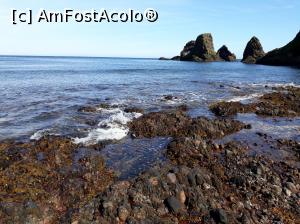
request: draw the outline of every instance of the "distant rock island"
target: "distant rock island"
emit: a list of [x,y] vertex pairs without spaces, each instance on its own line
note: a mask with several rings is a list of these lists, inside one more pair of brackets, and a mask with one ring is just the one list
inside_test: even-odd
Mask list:
[[296,36],[291,42],[284,46],[284,47],[273,50],[268,53],[263,57],[258,60],[257,59],[257,64],[271,65],[286,66],[300,66],[300,31]]
[[[300,66],[300,31],[295,38],[289,43],[285,46],[271,51],[267,53],[265,53],[259,39],[254,36],[250,40],[247,44],[243,54],[242,62],[248,64],[256,64],[286,66]],[[236,61],[236,55],[232,53],[224,44],[216,53],[214,49],[213,38],[210,33],[205,33],[198,36],[196,40],[189,41],[184,47],[179,56],[176,56],[170,59],[163,57],[159,58],[159,60],[178,60],[182,61],[205,62],[228,61]]]
[[249,42],[248,42],[244,51],[243,56],[242,62],[249,64],[255,64],[258,59],[262,58],[265,54],[265,53],[261,44],[258,38],[254,36],[254,38],[253,36]]
[[170,59],[165,58],[163,57],[159,59],[162,60],[176,60],[185,61],[204,62],[225,61],[232,61],[236,60],[236,58],[235,54],[231,53],[225,45],[223,45],[216,53],[214,49],[213,39],[212,35],[209,33],[204,33],[206,34],[202,34],[197,37],[196,41],[193,40],[188,42],[184,47],[180,54],[180,56],[176,56]]

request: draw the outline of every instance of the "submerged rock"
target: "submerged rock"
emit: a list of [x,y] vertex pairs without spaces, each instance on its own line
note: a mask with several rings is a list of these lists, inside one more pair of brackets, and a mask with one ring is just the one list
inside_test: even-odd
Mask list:
[[212,35],[209,33],[204,33],[206,34],[202,34],[197,37],[196,41],[191,41],[186,44],[183,50],[180,55],[182,61],[195,61],[199,62],[203,61],[204,62],[219,61],[220,59],[216,53],[214,49],[213,40]]
[[250,64],[255,64],[258,59],[262,58],[265,54],[265,53],[261,44],[258,38],[256,37],[252,37],[250,41],[248,42],[244,51],[243,56],[242,62]]
[[228,50],[230,49],[226,48],[228,47],[224,45],[217,51],[217,54],[222,60],[227,61],[235,61],[236,59],[236,58],[235,54],[234,54]]
[[293,40],[285,46],[281,48],[273,50],[273,51],[267,53],[264,57],[260,58],[257,62],[258,64],[271,65],[296,66],[300,66],[300,31]]

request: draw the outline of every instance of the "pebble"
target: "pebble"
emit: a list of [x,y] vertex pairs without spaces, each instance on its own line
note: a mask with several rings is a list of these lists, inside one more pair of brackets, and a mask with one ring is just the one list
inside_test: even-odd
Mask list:
[[219,150],[220,149],[219,145],[215,143],[214,146],[215,150]]
[[292,182],[288,182],[287,181],[286,186],[292,193],[296,193],[297,192],[297,188]]
[[289,189],[285,187],[284,189],[284,193],[289,197],[293,194],[292,193]]
[[175,184],[177,180],[176,175],[173,173],[168,173],[167,176],[168,180],[172,183]]
[[128,217],[130,213],[129,212],[126,208],[122,206],[123,207],[119,207],[118,212],[118,216],[120,220],[121,221],[125,222]]
[[282,193],[282,188],[281,187],[277,185],[273,185],[273,188],[276,194],[279,195]]
[[175,197],[173,196],[166,199],[166,204],[169,209],[172,213],[177,214],[181,211],[182,207],[182,206],[181,202]]
[[179,192],[179,201],[183,204],[184,204],[186,200],[186,196],[184,191],[183,190]]
[[228,220],[226,212],[222,209],[216,209],[212,211],[211,214],[211,215],[216,222],[217,223],[225,224],[228,223]]
[[153,186],[157,186],[159,182],[158,183],[158,178],[156,177],[152,177],[149,179],[149,183]]

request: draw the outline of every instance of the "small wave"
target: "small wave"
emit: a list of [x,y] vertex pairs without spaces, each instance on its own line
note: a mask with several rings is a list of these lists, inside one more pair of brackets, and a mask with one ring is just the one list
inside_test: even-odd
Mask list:
[[95,144],[98,142],[108,140],[119,140],[127,136],[129,129],[127,126],[127,123],[134,119],[139,117],[143,115],[139,113],[127,113],[120,109],[121,108],[105,109],[99,108],[103,114],[104,113],[108,114],[108,118],[101,121],[98,125],[99,128],[93,129],[90,131],[86,137],[80,138],[77,137],[72,140],[76,144],[82,144],[86,145]]
[[253,94],[242,96],[235,97],[229,100],[226,101],[228,102],[242,102],[244,101],[253,99],[263,96],[263,94],[259,93],[255,93]]
[[43,137],[47,135],[58,136],[58,134],[52,133],[50,129],[42,129],[44,130],[40,130],[31,135],[30,140],[34,140],[38,141],[39,140]]
[[250,84],[250,86],[257,87],[262,87],[266,86],[271,87],[288,87],[290,86],[300,88],[300,84],[296,84],[293,82],[289,82],[291,83],[256,83]]

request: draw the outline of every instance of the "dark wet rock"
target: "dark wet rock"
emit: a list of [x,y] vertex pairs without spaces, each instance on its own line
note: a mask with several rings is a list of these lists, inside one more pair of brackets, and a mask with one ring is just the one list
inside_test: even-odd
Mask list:
[[258,38],[256,37],[252,37],[250,41],[248,42],[244,51],[243,56],[242,62],[250,64],[255,64],[258,59],[262,58],[265,54],[265,53],[261,44]]
[[97,108],[92,106],[83,106],[85,107],[80,107],[78,110],[78,112],[89,113],[95,113],[97,110]]
[[191,41],[186,44],[180,56],[182,61],[191,61],[202,62],[219,61],[220,59],[214,50],[213,41],[212,35],[209,33],[204,33],[206,34],[202,34],[197,37],[196,41]]
[[163,95],[162,101],[169,101],[179,99],[175,96],[171,95],[165,95],[164,97]]
[[211,104],[210,109],[215,115],[220,116],[226,116],[235,115],[238,113],[245,113],[254,112],[255,109],[256,108],[251,105],[246,105],[239,102],[219,102],[215,104]]
[[94,113],[101,109],[110,109],[118,107],[116,105],[112,105],[105,103],[100,103],[102,104],[95,105],[91,105],[83,106],[78,109],[78,112],[89,113]]
[[293,40],[282,48],[279,48],[267,53],[264,57],[260,58],[257,62],[259,64],[269,65],[296,66],[300,66],[300,31]]
[[227,61],[235,61],[236,59],[236,58],[235,54],[234,54],[228,50],[230,49],[226,48],[228,47],[224,45],[217,51],[217,54],[222,60]]
[[228,220],[226,212],[222,209],[214,209],[216,210],[212,210],[210,213],[212,217],[216,222],[216,223],[223,224],[227,224],[228,222]]
[[277,147],[281,150],[288,151],[286,152],[293,153],[300,161],[300,143],[294,140],[284,139],[278,139],[277,142],[276,147]]
[[211,111],[218,116],[226,116],[235,115],[238,113],[255,113],[259,115],[268,116],[292,117],[300,115],[300,88],[292,87],[287,87],[283,89],[278,89],[277,92],[268,93],[258,98],[258,102],[251,103],[245,104],[238,102],[221,102],[213,104],[209,107]]
[[168,208],[172,213],[177,214],[183,209],[183,205],[181,203],[177,198],[173,196],[174,197],[170,197],[165,200],[165,202]]
[[124,112],[127,113],[139,113],[144,114],[144,110],[140,108],[134,107],[128,107],[124,109]]

